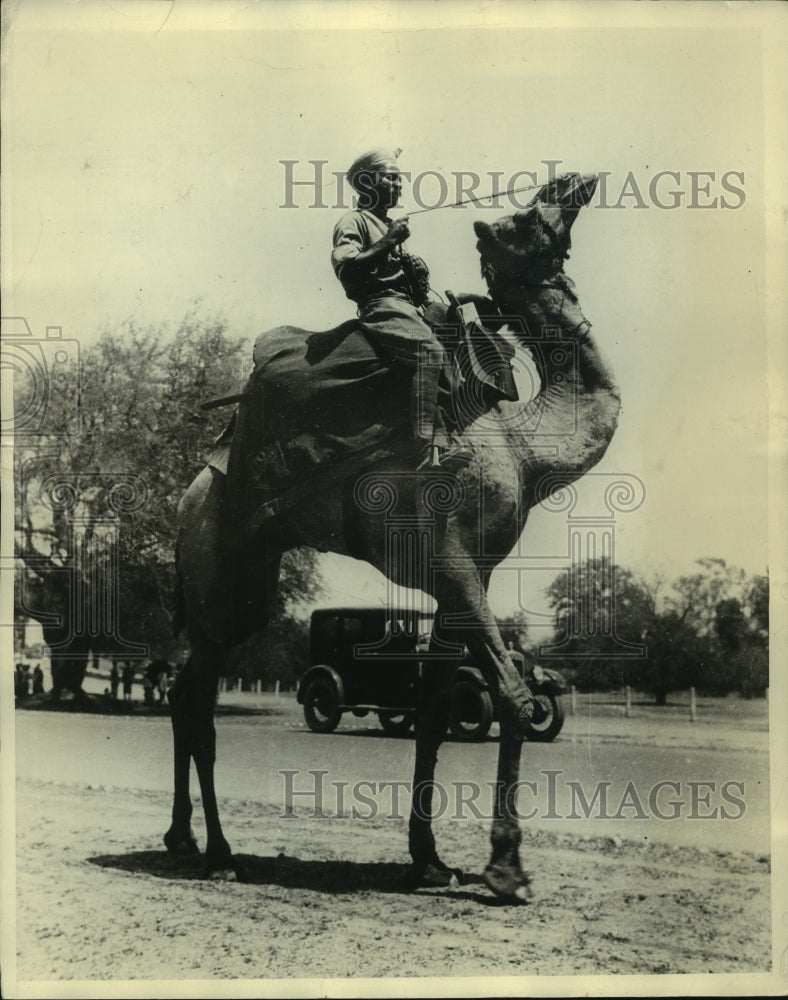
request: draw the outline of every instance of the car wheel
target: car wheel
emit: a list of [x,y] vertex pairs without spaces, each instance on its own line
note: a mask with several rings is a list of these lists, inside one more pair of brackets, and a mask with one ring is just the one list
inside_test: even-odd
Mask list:
[[449,724],[452,732],[459,740],[470,742],[481,741],[488,735],[493,719],[493,704],[490,692],[467,680],[459,680],[454,688]]
[[342,712],[339,706],[338,696],[336,687],[332,680],[326,677],[317,677],[309,683],[304,693],[304,716],[307,724],[312,731],[320,733],[329,733],[335,730],[341,718]]
[[526,736],[529,741],[548,742],[554,740],[562,728],[564,721],[564,709],[560,697],[552,694],[535,694],[534,716],[526,727]]
[[398,736],[406,734],[411,728],[415,719],[415,712],[386,712],[380,711],[378,715],[383,730],[389,735],[394,736]]

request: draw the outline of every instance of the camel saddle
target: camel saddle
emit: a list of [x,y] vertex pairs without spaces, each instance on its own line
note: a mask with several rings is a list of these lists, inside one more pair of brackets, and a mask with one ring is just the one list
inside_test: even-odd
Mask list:
[[[240,545],[253,536],[263,522],[293,507],[326,485],[402,452],[402,444],[411,438],[409,404],[413,369],[381,359],[367,339],[359,322],[352,320],[328,331],[311,333],[289,325],[276,328],[258,337],[253,352],[254,367],[231,422],[217,441],[208,464],[227,476],[224,519],[230,545]],[[463,391],[477,400],[481,397],[474,380],[483,384],[487,408],[502,398],[517,400],[510,362],[515,350],[493,330],[494,320],[482,325],[473,303],[460,304],[455,299],[450,309],[432,302],[424,316],[448,351],[439,403],[446,426],[454,427],[452,398]],[[424,442],[411,441],[415,467],[423,456]]]

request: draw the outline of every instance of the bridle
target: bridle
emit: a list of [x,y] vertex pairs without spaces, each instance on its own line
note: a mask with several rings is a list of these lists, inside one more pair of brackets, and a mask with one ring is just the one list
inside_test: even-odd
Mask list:
[[[506,310],[506,304],[516,290],[538,288],[559,290],[563,296],[560,313],[567,296],[575,297],[563,271],[564,262],[570,257],[564,241],[554,228],[539,212],[539,216],[542,232],[549,237],[550,242],[529,255],[519,270],[501,272],[490,258],[481,251],[481,270],[499,314],[503,315],[501,303]],[[567,335],[585,338],[591,330],[591,324],[584,319],[577,327],[566,331]]]
[[[522,287],[560,287],[559,283],[544,280],[562,273],[564,261],[569,258],[569,253],[562,238],[544,217],[538,204],[535,207],[538,213],[541,230],[539,235],[545,234],[549,240],[548,246],[541,246],[527,257],[520,270],[514,273],[507,271],[504,276],[498,271],[492,261],[482,253],[482,273],[492,294],[506,285]],[[544,263],[539,262],[544,258]]]

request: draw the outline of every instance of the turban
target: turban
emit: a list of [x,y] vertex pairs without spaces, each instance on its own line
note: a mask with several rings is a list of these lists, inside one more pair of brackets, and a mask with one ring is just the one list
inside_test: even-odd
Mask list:
[[359,185],[359,179],[363,176],[369,176],[384,168],[387,164],[395,161],[401,152],[400,148],[392,149],[381,148],[368,151],[356,159],[347,171],[347,178],[352,187],[357,191],[363,190]]

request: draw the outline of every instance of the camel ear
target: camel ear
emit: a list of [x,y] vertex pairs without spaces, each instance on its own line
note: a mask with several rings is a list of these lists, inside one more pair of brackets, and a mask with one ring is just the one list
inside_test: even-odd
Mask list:
[[480,241],[487,243],[495,241],[495,237],[490,225],[480,220],[473,221],[474,232]]
[[578,209],[589,204],[597,187],[599,177],[595,174],[584,174],[575,173],[562,177],[564,188],[558,199],[559,203],[568,207]]

